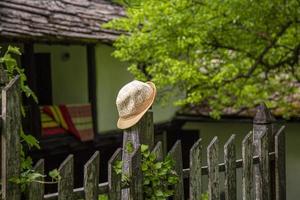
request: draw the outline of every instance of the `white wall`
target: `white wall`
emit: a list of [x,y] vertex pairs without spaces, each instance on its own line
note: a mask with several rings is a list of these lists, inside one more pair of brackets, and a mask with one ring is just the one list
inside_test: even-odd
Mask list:
[[[86,46],[76,45],[55,45],[35,44],[34,49],[35,53],[51,53],[52,86],[53,98],[53,104],[65,104],[88,103],[88,86],[87,63]],[[117,129],[116,122],[118,118],[118,114],[116,109],[115,100],[118,92],[121,87],[135,78],[127,71],[127,64],[123,63],[112,57],[113,47],[99,43],[96,47],[96,81],[98,117],[98,132],[102,132]],[[160,107],[157,102],[153,107],[154,113],[154,118],[155,122],[159,122],[168,120],[172,117],[175,110],[173,106]],[[70,55],[69,59],[65,60],[61,57],[66,53]]]
[[[78,45],[49,45],[35,44],[34,49],[35,53],[51,53],[51,64],[52,82],[53,104],[73,104],[88,103],[88,85],[87,64],[86,47]],[[63,59],[63,55],[67,53],[70,55],[69,59]],[[42,67],[41,65],[36,67]]]
[[[127,83],[133,80],[134,78],[127,70],[127,64],[119,61],[111,56],[113,51],[113,47],[101,44],[98,44],[96,47],[97,85],[98,109],[98,123],[99,131],[104,131],[113,130],[117,129],[116,124],[118,118],[118,114],[115,103],[116,98],[119,90]],[[163,121],[170,120],[174,113],[175,109],[172,105],[161,107],[157,101],[153,106],[154,114],[154,121],[159,122]]]

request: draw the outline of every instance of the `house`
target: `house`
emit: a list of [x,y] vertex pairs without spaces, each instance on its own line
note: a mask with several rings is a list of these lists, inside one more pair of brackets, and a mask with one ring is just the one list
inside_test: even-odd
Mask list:
[[[113,50],[112,43],[120,33],[102,28],[102,24],[114,18],[124,15],[123,8],[106,0],[58,0],[54,1],[18,0],[1,0],[0,5],[0,46],[4,47],[9,44],[20,47],[23,54],[22,58],[17,61],[24,68],[28,78],[28,84],[39,98],[39,105],[32,100],[23,99],[27,109],[26,126],[26,131],[39,139],[42,149],[29,152],[35,161],[40,158],[46,158],[46,169],[49,170],[57,167],[69,153],[73,153],[75,158],[75,170],[80,174],[79,179],[83,177],[82,167],[86,160],[95,150],[101,150],[101,180],[106,176],[106,163],[116,148],[121,146],[122,138],[122,132],[117,130],[116,123],[118,116],[115,104],[115,100],[118,90],[126,83],[134,78],[126,71],[126,63],[122,63],[110,56]],[[94,140],[82,142],[69,134],[59,134],[47,137],[41,133],[40,105],[58,105],[60,104],[91,104],[94,135]],[[159,112],[160,108],[154,106],[156,122],[167,122],[174,110],[172,107],[166,108],[168,112]],[[81,184],[82,180],[75,180],[75,185]],[[160,123],[160,127],[165,127],[168,123]]]

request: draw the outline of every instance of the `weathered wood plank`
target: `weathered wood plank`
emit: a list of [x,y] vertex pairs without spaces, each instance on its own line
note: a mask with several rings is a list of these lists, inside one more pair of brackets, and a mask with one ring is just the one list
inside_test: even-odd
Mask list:
[[259,142],[259,172],[257,175],[257,179],[259,182],[260,188],[257,188],[257,190],[256,199],[263,200],[269,200],[271,199],[270,192],[271,187],[270,186],[270,176],[269,159],[268,152],[269,148],[268,143],[268,136],[267,132],[264,132],[261,136]]
[[[129,169],[131,164],[130,161],[133,154],[132,153],[142,144],[148,145],[150,150],[151,148],[152,150],[154,143],[154,138],[153,117],[153,112],[149,111],[145,113],[145,114],[137,124],[132,127],[128,129],[124,130],[123,140],[123,144],[122,161],[123,159],[122,172],[124,174],[129,174]],[[124,200],[129,199],[129,195],[128,194],[129,190],[127,189],[123,189],[122,192],[122,199]]]
[[156,160],[160,162],[163,161],[163,150],[162,143],[160,140],[156,145],[152,151],[153,154],[156,155]]
[[181,141],[177,141],[173,146],[171,150],[170,150],[168,154],[174,161],[174,170],[178,176],[178,182],[174,187],[174,195],[173,199],[176,200],[183,200],[184,198],[184,192],[183,181],[182,156],[182,152]]
[[275,136],[275,173],[276,193],[276,200],[286,200],[286,159],[285,139],[285,134],[284,130],[285,128],[286,127],[282,126]]
[[[42,178],[41,176],[40,178],[36,180],[40,181],[42,182],[33,182],[29,184],[28,188],[27,199],[30,200],[43,200],[44,194],[44,184],[42,183],[44,180],[43,176]],[[42,174],[44,174],[44,160],[42,159],[38,161],[34,167],[35,172]]]
[[100,155],[99,151],[96,151],[90,159],[84,166],[84,185],[85,195],[85,199],[94,200],[98,200],[98,190],[99,174],[100,156]]
[[[85,196],[84,189],[82,186],[81,188],[79,188],[73,189],[73,199],[75,200],[84,199],[84,194]],[[98,193],[101,194],[107,194],[109,191],[108,182],[103,182],[105,183],[100,183],[98,186]],[[57,200],[58,198],[58,193],[50,193],[52,194],[48,194],[44,195],[44,200]]]
[[58,170],[60,174],[61,178],[58,182],[58,200],[73,200],[73,195],[74,177],[74,168],[73,159],[74,161],[73,155],[69,155],[60,166]]
[[220,195],[219,192],[219,170],[218,165],[219,153],[218,138],[216,137],[215,136],[207,148],[207,153],[208,173],[208,186],[209,200],[219,200]]
[[201,168],[202,166],[202,152],[201,137],[192,147],[190,151],[190,165],[189,184],[190,184],[189,193],[190,200],[199,200],[201,197],[201,186],[202,172]]
[[81,0],[77,3],[69,3],[72,1],[39,1],[29,0],[25,1],[21,0],[0,0],[1,13],[1,17],[0,21],[1,25],[1,35],[7,37],[14,39],[27,39],[29,40],[33,38],[37,41],[86,42],[93,43],[101,41],[110,43],[120,34],[115,31],[104,29],[101,25],[105,22],[107,22],[112,19],[124,15],[123,8],[110,2]]
[[[274,122],[276,121],[272,114],[265,104],[263,103],[258,106],[256,115],[255,116],[253,122],[253,132],[254,156],[256,156],[260,153],[259,150],[259,146],[260,138],[265,131],[267,133],[269,148],[269,152],[275,151],[274,150],[274,136],[277,131]],[[259,166],[255,164],[254,168],[255,174],[255,188],[256,192],[254,193],[258,194],[262,186],[260,185],[259,176]],[[275,172],[274,166],[273,164],[268,166],[270,166],[270,172],[272,175],[270,180],[271,180],[272,195],[272,199],[275,199],[275,184],[274,180]]]
[[12,178],[19,176],[21,168],[20,162],[20,140],[19,136],[22,129],[21,120],[21,113],[20,90],[20,83],[18,75],[17,77],[10,81],[8,85],[2,90],[2,133],[1,137],[2,169],[1,179],[2,189],[2,199],[17,200],[21,199],[21,194],[19,185],[9,180]]
[[122,182],[121,178],[121,174],[117,174],[114,168],[122,159],[122,154],[121,156],[122,151],[120,147],[119,149],[116,150],[116,151],[110,159],[108,163],[108,179],[109,191],[108,196],[109,194],[109,200],[120,200],[121,198],[121,186]]
[[[109,191],[109,186],[108,182],[103,182],[105,183],[100,183],[98,186],[98,190],[99,194],[107,194]],[[84,198],[84,188],[82,187],[80,188],[73,189],[73,195],[74,199],[80,199]],[[47,200],[57,200],[58,194],[59,193],[50,193],[52,194],[48,194],[44,195],[44,199]],[[187,169],[183,169],[183,176],[184,178],[188,178],[190,175],[190,170],[188,167]],[[236,168],[240,168],[243,167],[243,161],[242,159],[238,159],[237,161],[236,159]],[[218,166],[219,173],[220,172],[224,172],[225,170],[225,165],[224,163],[220,163]],[[208,166],[204,166],[201,168],[202,174],[203,175],[208,175]],[[259,158],[258,156],[254,156],[252,160],[253,160],[253,163],[251,164],[258,164],[259,162]],[[270,152],[269,155],[270,160],[274,160],[275,154],[274,152]]]
[[236,161],[236,156],[235,143],[234,145],[235,139],[235,135],[232,135],[226,143],[224,147],[224,153],[225,173],[225,200],[236,200],[237,198],[236,179],[236,166],[235,159]]
[[153,112],[151,111],[147,111],[141,120],[140,127],[141,125],[140,131],[141,129],[140,136],[140,140],[141,144],[145,144],[149,146],[149,149],[152,149],[154,146],[154,133],[153,116]]
[[143,176],[141,166],[141,151],[140,147],[138,147],[133,154],[131,158],[130,175],[130,199],[133,200],[143,200]]
[[243,200],[252,200],[253,198],[253,190],[252,192],[253,186],[253,157],[252,159],[253,153],[253,139],[252,132],[246,135],[247,136],[243,139],[242,146],[242,158],[243,162],[242,181],[242,192]]

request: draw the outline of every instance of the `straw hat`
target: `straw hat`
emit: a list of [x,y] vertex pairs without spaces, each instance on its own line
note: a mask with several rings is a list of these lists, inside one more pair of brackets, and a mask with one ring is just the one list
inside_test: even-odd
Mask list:
[[125,129],[130,127],[136,124],[142,117],[151,106],[153,104],[156,94],[156,88],[153,82],[148,82],[145,83],[140,81],[134,80],[121,88],[118,94],[116,101],[117,109],[119,114],[119,118],[117,123],[117,127],[121,129]]

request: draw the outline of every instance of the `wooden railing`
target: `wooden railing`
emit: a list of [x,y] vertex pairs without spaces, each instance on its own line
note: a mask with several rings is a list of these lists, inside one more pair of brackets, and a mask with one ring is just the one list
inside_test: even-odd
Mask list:
[[[175,161],[174,169],[179,179],[178,183],[174,186],[174,194],[173,199],[178,200],[184,199],[184,178],[189,178],[189,199],[193,200],[200,199],[203,184],[208,184],[209,200],[220,200],[220,179],[220,173],[224,173],[224,191],[226,200],[237,200],[237,190],[241,188],[242,200],[249,200],[255,199],[264,200],[286,200],[285,165],[285,140],[284,127],[277,129],[274,124],[274,120],[266,107],[262,104],[259,108],[253,124],[253,131],[247,134],[241,143],[242,159],[236,160],[235,134],[230,137],[222,149],[224,153],[224,162],[220,164],[220,146],[218,138],[214,137],[205,150],[200,138],[190,150],[190,165],[188,169],[183,169],[181,142],[177,141],[167,154]],[[126,199],[143,200],[143,175],[141,167],[141,144],[147,144],[156,155],[158,160],[163,160],[163,151],[161,141],[154,145],[153,121],[152,112],[147,112],[137,125],[124,131],[123,148],[130,141],[133,145],[133,152],[128,152],[121,148],[117,149],[108,163],[108,182],[99,183],[99,164],[101,157],[101,152],[95,152],[84,167],[84,188],[74,188],[74,158],[72,154],[68,156],[58,169],[61,177],[58,183],[58,193],[44,194],[44,184],[36,182],[31,182],[25,195],[28,200],[40,200],[44,199],[51,200],[76,200],[80,199],[97,200],[100,194],[107,194],[109,199],[114,200]],[[2,198],[9,200],[21,200],[20,186],[10,181],[12,177],[20,176],[20,141],[19,134],[21,130],[20,100],[19,83],[18,76],[2,89],[2,112],[1,116],[2,156]],[[114,167],[121,160],[123,164],[123,172],[129,175],[129,187],[122,188],[121,175],[116,173]],[[38,161],[34,167],[37,172],[44,173],[44,159]],[[205,153],[208,165],[203,167],[202,153]],[[237,177],[237,168],[242,168],[242,177]],[[202,176],[208,176],[208,183],[201,182]],[[237,178],[242,179],[242,187],[237,187]]]

